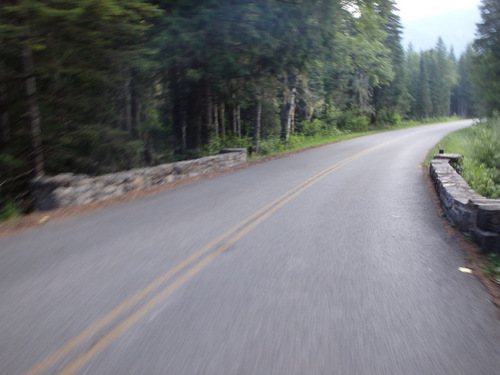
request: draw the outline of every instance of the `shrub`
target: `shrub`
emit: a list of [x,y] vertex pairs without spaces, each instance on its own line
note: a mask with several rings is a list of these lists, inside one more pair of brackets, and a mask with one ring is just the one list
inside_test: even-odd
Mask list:
[[208,145],[204,146],[202,153],[202,156],[214,155],[219,154],[221,149],[228,148],[245,148],[247,149],[253,145],[253,141],[250,137],[246,137],[240,138],[233,136],[227,136],[225,139],[221,137],[216,137],[214,136]]
[[378,127],[383,128],[388,128],[399,125],[403,122],[402,121],[401,116],[394,110],[385,108],[382,108],[377,115],[377,123]]
[[464,178],[475,191],[484,196],[493,199],[500,198],[500,118],[494,118],[469,128],[467,133],[463,159],[460,170]]
[[464,178],[472,188],[478,193],[486,197],[493,199],[500,198],[500,174],[498,169],[488,167],[487,165],[469,157],[464,157],[462,164],[462,174]]
[[21,214],[21,209],[17,206],[13,200],[9,198],[4,198],[6,199],[0,199],[0,221],[6,220],[10,218]]
[[286,150],[285,145],[285,143],[278,137],[272,137],[261,141],[259,147],[259,155],[267,155],[275,153],[283,152]]
[[338,129],[334,124],[328,123],[323,120],[317,119],[313,119],[315,120],[309,121],[305,120],[300,123],[297,128],[297,132],[305,136],[313,137],[316,136],[324,136],[337,135],[342,133]]
[[357,132],[367,132],[370,124],[370,118],[365,114],[360,112],[360,111],[357,107],[353,107],[343,112],[341,117],[339,120],[339,125],[342,131]]

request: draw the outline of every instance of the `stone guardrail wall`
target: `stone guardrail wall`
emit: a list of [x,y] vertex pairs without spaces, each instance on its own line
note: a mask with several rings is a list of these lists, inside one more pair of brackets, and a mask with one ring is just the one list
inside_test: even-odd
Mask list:
[[222,171],[226,169],[246,162],[247,151],[243,148],[238,149],[223,149],[219,155],[205,157],[198,159],[177,162],[150,167],[136,169],[94,177],[90,177],[86,175],[76,175],[72,173],[61,174],[53,177],[43,177],[32,181],[32,192],[35,202],[35,207],[41,211],[72,205],[76,205],[103,200],[121,195],[129,191],[157,185],[167,184],[184,179],[214,172]]
[[442,154],[435,156],[430,165],[430,171],[444,211],[448,219],[480,246],[486,252],[500,252],[500,199],[488,199],[474,192],[451,164],[458,161],[461,156],[454,154]]

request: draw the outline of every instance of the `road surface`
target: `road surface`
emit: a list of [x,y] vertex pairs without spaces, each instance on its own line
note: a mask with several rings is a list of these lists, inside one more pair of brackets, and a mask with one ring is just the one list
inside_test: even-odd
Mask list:
[[59,221],[0,240],[0,374],[110,374],[342,374],[346,375],[393,374],[417,375],[458,374],[489,375],[500,372],[500,323],[486,291],[474,276],[460,272],[465,255],[445,229],[426,188],[420,165],[429,149],[446,134],[471,123],[464,121],[383,133],[321,147],[85,215]]

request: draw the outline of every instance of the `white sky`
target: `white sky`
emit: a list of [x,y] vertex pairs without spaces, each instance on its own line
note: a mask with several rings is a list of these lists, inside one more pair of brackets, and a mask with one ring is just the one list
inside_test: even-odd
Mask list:
[[397,6],[400,10],[400,15],[403,22],[417,19],[448,12],[458,10],[477,8],[481,2],[480,0],[396,0]]

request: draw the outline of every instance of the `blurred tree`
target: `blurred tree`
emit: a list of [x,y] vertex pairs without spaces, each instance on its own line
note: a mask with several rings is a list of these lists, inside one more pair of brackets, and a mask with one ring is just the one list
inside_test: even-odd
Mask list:
[[495,0],[482,0],[480,7],[482,21],[477,26],[477,38],[474,43],[474,47],[477,53],[473,60],[474,67],[472,76],[478,98],[478,106],[482,113],[486,115],[490,115],[494,112],[500,110],[500,3]]
[[374,120],[380,122],[390,121],[398,117],[393,114],[403,117],[409,112],[410,100],[406,81],[405,54],[401,44],[403,29],[399,15],[396,14],[396,1],[390,0],[378,1],[377,12],[385,22],[383,27],[387,35],[384,44],[390,51],[391,64],[394,72],[394,78],[388,85],[375,87],[374,92],[374,101],[375,113]]
[[471,72],[474,56],[474,51],[471,45],[469,45],[458,61],[457,66],[458,80],[458,84],[454,87],[452,97],[452,112],[463,117],[468,118],[476,116],[473,100],[473,90],[471,78]]
[[431,65],[432,59],[432,55],[430,51],[428,51],[421,56],[420,61],[419,81],[418,84],[415,111],[415,115],[421,120],[426,118],[430,116],[432,112],[432,104],[430,82],[428,70]]

